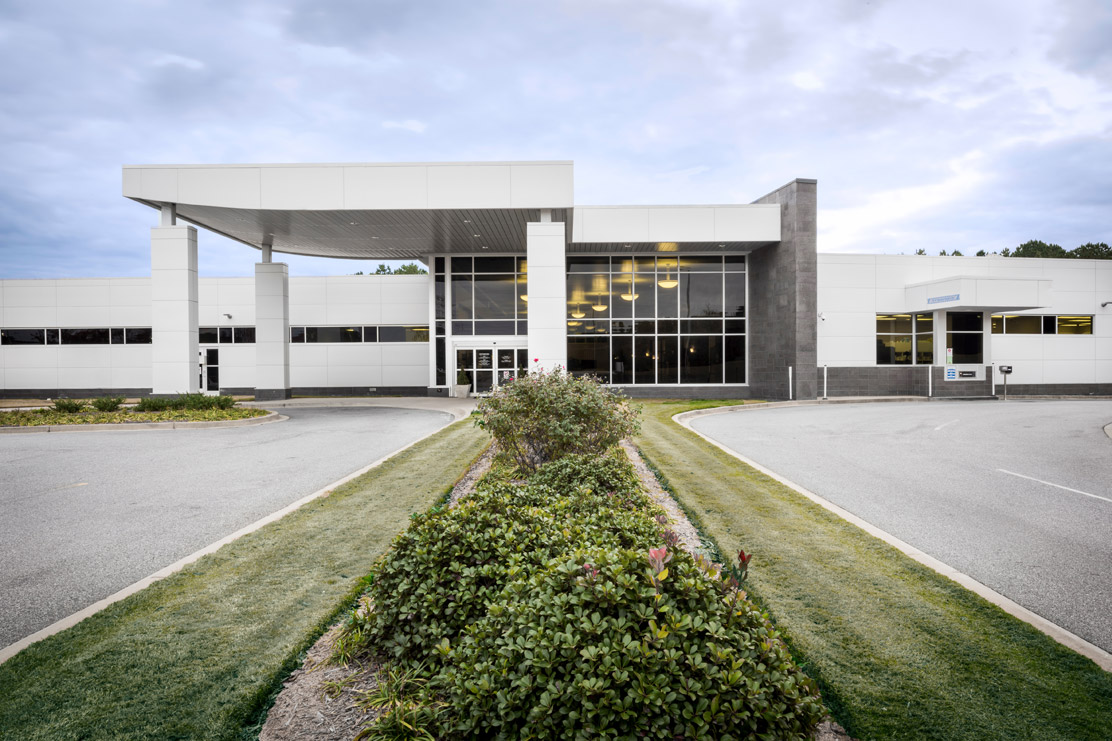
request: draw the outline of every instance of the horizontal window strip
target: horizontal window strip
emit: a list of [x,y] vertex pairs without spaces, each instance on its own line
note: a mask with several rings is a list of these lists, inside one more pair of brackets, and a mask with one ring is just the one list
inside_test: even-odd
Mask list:
[[59,345],[76,346],[99,345],[152,344],[152,329],[148,327],[83,327],[80,328],[0,328],[0,344],[7,346],[28,346]]

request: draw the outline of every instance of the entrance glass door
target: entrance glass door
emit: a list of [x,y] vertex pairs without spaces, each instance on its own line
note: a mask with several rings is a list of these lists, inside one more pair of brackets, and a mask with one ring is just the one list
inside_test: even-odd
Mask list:
[[199,385],[201,392],[207,395],[218,395],[219,391],[219,348],[202,348],[200,352],[199,377]]
[[528,366],[526,348],[475,348],[473,349],[457,349],[457,371],[463,371],[470,381],[472,392],[478,394],[489,394],[498,387],[525,373]]

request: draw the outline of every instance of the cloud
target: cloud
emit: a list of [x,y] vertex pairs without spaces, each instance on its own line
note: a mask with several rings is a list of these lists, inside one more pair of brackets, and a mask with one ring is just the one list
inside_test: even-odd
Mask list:
[[[148,274],[150,210],[119,197],[122,163],[192,163],[574,159],[577,200],[580,204],[748,202],[795,177],[819,178],[820,250],[913,251],[908,245],[947,242],[947,249],[1033,231],[1066,245],[1075,234],[1110,242],[1106,217],[1095,204],[1112,202],[1112,183],[1094,163],[1112,162],[1112,71],[1109,67],[1109,6],[1100,0],[1034,0],[914,3],[803,0],[789,6],[697,0],[568,0],[543,6],[506,0],[414,3],[401,0],[253,0],[243,3],[106,0],[92,5],[9,2],[0,26],[0,277]],[[254,254],[211,234],[201,237],[203,273],[249,274]],[[327,260],[298,260],[295,273],[355,272]]]
[[423,133],[427,128],[427,124],[421,121],[413,119],[409,119],[401,121],[385,121],[380,125],[385,129],[400,129],[410,131],[416,133]]

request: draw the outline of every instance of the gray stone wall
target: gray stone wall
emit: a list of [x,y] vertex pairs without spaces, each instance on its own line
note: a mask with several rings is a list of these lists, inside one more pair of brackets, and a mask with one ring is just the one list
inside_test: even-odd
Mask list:
[[[990,380],[946,381],[944,366],[875,366],[871,367],[827,367],[827,396],[831,398],[855,396],[927,396],[929,389],[931,397],[940,398],[988,397],[993,395]],[[823,368],[818,368],[818,394],[823,394]],[[928,390],[927,372],[932,374],[931,386]],[[986,378],[992,372],[986,367]]]
[[[1009,396],[1013,395],[1020,396],[1026,395],[1081,396],[1112,396],[1112,384],[1108,383],[1073,384],[1014,384],[1008,383],[1007,392]],[[996,395],[1004,395],[1004,386],[997,376]]]
[[781,241],[777,244],[755,250],[748,260],[750,294],[748,302],[749,381],[754,398],[788,399],[788,367],[793,369],[794,399],[814,399],[818,393],[816,372],[817,352],[817,180],[797,179],[754,202],[779,204],[781,208]]

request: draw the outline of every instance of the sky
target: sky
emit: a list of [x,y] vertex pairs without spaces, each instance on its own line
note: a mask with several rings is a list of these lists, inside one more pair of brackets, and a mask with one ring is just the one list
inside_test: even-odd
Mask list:
[[[799,0],[789,3],[713,0],[272,0],[263,2],[224,0],[0,0],[0,279],[150,275],[149,228],[158,221],[155,211],[120,196],[122,164],[573,160],[578,205],[748,203],[796,177],[818,179],[819,252],[897,253],[1001,250],[1034,238],[1072,248],[1087,242],[1112,242],[1112,4],[1107,0]],[[200,275],[252,275],[258,252],[201,230],[199,248]],[[346,274],[375,268],[372,263],[285,256],[292,275]]]

